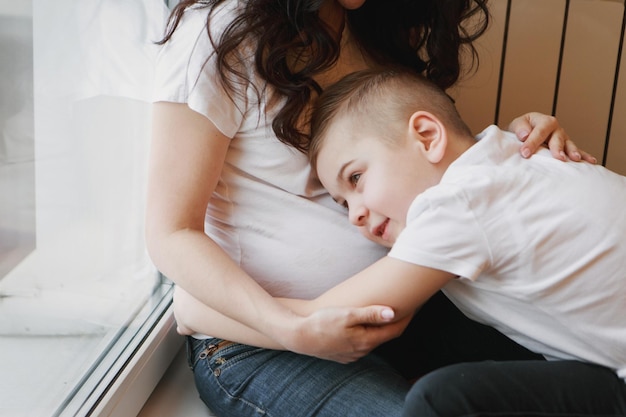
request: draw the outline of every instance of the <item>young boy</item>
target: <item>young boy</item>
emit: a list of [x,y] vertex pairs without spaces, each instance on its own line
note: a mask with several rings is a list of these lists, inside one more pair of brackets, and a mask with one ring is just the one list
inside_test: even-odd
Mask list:
[[405,416],[483,415],[626,415],[626,270],[626,178],[599,166],[586,163],[566,163],[553,159],[547,149],[526,160],[519,155],[520,143],[511,135],[492,125],[474,138],[446,94],[424,80],[401,70],[385,70],[354,73],[324,92],[313,117],[311,159],[321,181],[338,203],[348,208],[350,221],[367,237],[391,249],[388,256],[316,299],[293,307],[305,312],[328,306],[381,304],[393,307],[397,320],[409,316],[440,288],[469,317],[492,326],[524,346],[547,357],[547,361],[460,364],[438,370],[417,381],[407,398]]

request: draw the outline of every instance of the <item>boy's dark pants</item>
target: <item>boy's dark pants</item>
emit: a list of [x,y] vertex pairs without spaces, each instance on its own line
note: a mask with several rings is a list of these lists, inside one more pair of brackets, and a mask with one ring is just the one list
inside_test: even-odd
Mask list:
[[446,417],[473,416],[506,417],[626,416],[626,384],[611,370],[599,366],[573,361],[545,361],[543,357],[528,350],[492,328],[466,318],[442,293],[438,293],[420,309],[401,337],[380,346],[376,352],[385,358],[407,378],[417,380],[407,396],[403,417]]

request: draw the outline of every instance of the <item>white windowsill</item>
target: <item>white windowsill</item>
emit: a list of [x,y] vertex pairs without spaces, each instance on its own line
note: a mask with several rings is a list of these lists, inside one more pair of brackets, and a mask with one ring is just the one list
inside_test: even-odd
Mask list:
[[121,417],[136,416],[142,408],[174,358],[181,348],[184,338],[177,333],[171,305],[150,335],[117,378],[90,415],[96,417]]

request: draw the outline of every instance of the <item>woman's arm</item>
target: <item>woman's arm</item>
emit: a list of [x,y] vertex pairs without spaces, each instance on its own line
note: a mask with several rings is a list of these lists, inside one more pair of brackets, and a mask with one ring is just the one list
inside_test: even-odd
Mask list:
[[[182,335],[192,335],[196,333],[206,334],[210,334],[223,339],[265,348],[284,350],[284,347],[280,345],[275,341],[254,329],[232,319],[212,309],[199,301],[186,291],[177,285],[174,290],[173,304],[178,333]],[[215,333],[216,323],[219,323],[218,335]]]
[[536,152],[539,147],[546,143],[551,151],[552,155],[556,158],[565,161],[569,158],[570,160],[577,161],[583,160],[594,164],[597,163],[597,159],[588,153],[579,149],[576,145],[569,137],[556,118],[554,117],[535,112],[531,112],[523,115],[513,120],[509,125],[508,130],[515,133],[521,141],[525,142],[519,150],[526,159]]
[[[153,105],[153,119],[146,215],[146,238],[149,254],[159,270],[203,303],[226,316],[274,339],[284,333],[289,323],[284,320],[294,314],[270,296],[251,278],[212,240],[204,232],[204,222],[206,207],[219,179],[230,142],[208,119],[192,110],[185,104],[160,102]],[[211,334],[219,336],[227,324],[218,321],[212,322]]]
[[[294,334],[302,349],[292,347],[290,350],[343,363],[355,361],[383,342],[399,336],[404,330],[410,319],[394,320],[394,311],[385,306],[368,306],[361,308],[323,308],[303,318],[299,331]],[[190,335],[196,332],[210,334],[211,322],[220,322],[223,326],[218,337],[250,345],[279,350],[286,349],[282,345],[255,330],[229,318],[201,303],[179,287],[176,287],[174,308],[179,334]],[[302,300],[286,300],[298,302]]]

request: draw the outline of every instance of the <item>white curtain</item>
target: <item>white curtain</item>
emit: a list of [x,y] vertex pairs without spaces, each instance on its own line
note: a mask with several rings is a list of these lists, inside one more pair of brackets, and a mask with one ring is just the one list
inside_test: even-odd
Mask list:
[[19,193],[33,194],[9,210],[15,215],[34,219],[28,230],[19,230],[20,235],[33,235],[34,248],[0,280],[0,291],[5,297],[0,308],[0,334],[82,334],[86,332],[105,332],[126,322],[128,318],[149,295],[155,282],[156,273],[145,252],[143,236],[144,195],[150,128],[150,106],[154,63],[157,48],[154,42],[160,38],[169,11],[162,0],[34,0],[32,8],[34,80],[34,105],[24,107],[34,109],[34,134],[32,130],[32,114],[25,114],[25,120],[13,148],[23,155],[34,155],[11,165],[13,181],[18,180]]

